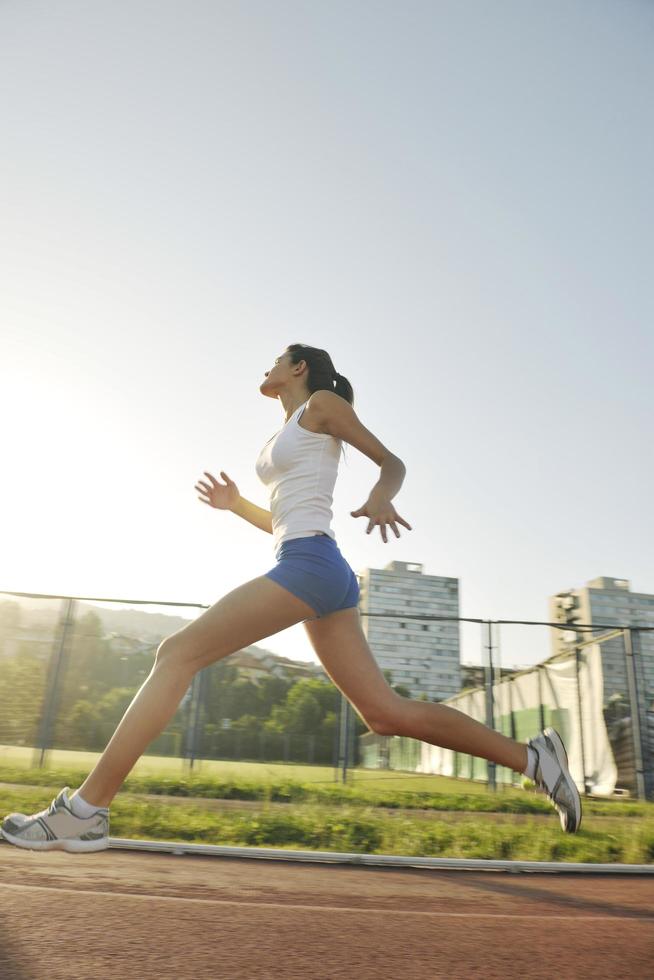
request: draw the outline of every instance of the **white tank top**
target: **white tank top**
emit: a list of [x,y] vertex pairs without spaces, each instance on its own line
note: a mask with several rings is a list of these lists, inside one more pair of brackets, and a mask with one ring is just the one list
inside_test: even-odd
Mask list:
[[333,491],[337,475],[342,440],[325,433],[315,433],[300,427],[299,420],[307,402],[297,408],[282,428],[262,448],[255,465],[257,475],[269,490],[275,552],[284,541],[312,534],[326,534],[335,540],[335,534],[331,527]]

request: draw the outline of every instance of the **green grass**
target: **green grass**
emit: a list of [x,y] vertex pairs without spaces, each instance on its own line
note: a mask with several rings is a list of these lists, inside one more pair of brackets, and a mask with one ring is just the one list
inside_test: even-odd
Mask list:
[[[218,844],[451,857],[471,857],[545,861],[654,863],[654,803],[585,800],[582,828],[576,835],[562,833],[558,816],[545,796],[528,789],[504,787],[494,794],[483,784],[443,777],[354,770],[351,784],[334,783],[332,768],[248,763],[203,762],[190,773],[179,760],[142,756],[111,805],[111,836],[139,839],[178,840]],[[33,750],[0,750],[1,815],[11,812],[33,813],[47,805],[61,786],[79,787],[98,756],[92,753],[55,752],[50,754],[47,769],[30,768]],[[220,808],[220,800],[243,801],[242,807]]]
[[[123,793],[154,795],[213,800],[237,800],[297,804],[314,803],[349,804],[389,810],[433,810],[454,812],[550,815],[553,809],[544,794],[522,789],[508,789],[495,793],[487,790],[468,792],[468,784],[458,787],[458,792],[435,789],[433,783],[429,790],[416,790],[408,781],[401,785],[380,785],[303,782],[301,772],[295,772],[295,779],[282,776],[259,781],[232,776],[141,774],[132,772],[125,781],[117,798]],[[59,787],[66,785],[76,789],[83,781],[87,771],[72,768],[14,769],[0,764],[0,783],[30,786]],[[654,815],[654,806],[649,803],[584,800],[584,813],[602,817],[615,816],[626,818]]]
[[[276,781],[282,779],[298,779],[304,782],[335,784],[334,769],[330,766],[313,766],[300,763],[292,764],[199,760],[194,763],[192,772],[203,776],[253,782]],[[485,783],[440,776],[380,770],[350,769],[348,773],[348,783],[373,787],[390,783],[400,785],[405,782],[417,790],[438,790],[459,792],[464,785],[467,792],[484,794],[487,790]],[[50,750],[45,756],[45,769],[74,770],[86,773],[92,769],[101,753],[61,750]],[[187,775],[190,770],[185,759],[144,755],[137,761],[131,775],[158,775],[172,777]],[[0,745],[0,768],[23,769],[35,772],[32,768],[36,750],[31,748]]]
[[[122,790],[111,804],[111,836],[141,840],[183,841],[227,845],[448,857],[602,863],[654,863],[654,817],[651,812],[636,820],[628,817],[600,817],[586,814],[580,832],[568,836],[561,831],[557,814],[550,808],[547,820],[534,814],[521,818],[501,813],[492,822],[489,816],[472,812],[434,812],[433,818],[356,803],[301,803],[273,809],[268,800],[246,811],[209,809],[210,802],[193,799],[151,801]],[[22,786],[19,790],[2,788],[2,813],[17,812],[33,813],[46,806],[60,786],[60,780],[50,788]]]

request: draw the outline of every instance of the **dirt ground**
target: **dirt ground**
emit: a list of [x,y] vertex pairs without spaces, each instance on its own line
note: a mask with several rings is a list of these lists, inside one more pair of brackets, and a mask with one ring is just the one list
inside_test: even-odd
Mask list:
[[415,980],[487,978],[650,978],[654,959],[654,878],[631,875],[528,874],[315,865],[280,861],[131,852],[115,849],[88,855],[28,851],[3,843],[0,849],[0,977],[4,980],[74,980],[91,977],[251,980],[262,978],[314,978],[318,980],[400,978]]

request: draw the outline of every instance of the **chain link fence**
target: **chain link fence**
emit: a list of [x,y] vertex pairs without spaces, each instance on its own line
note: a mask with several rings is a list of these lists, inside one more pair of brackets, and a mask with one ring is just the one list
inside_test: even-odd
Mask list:
[[[480,622],[481,644],[484,653],[483,682],[441,702],[518,741],[525,742],[548,725],[560,732],[567,749],[570,772],[582,794],[600,797],[626,797],[654,800],[654,627],[575,625],[572,631],[569,625],[504,621]],[[492,788],[517,785],[523,775],[487,760],[398,736],[382,736],[370,733],[361,737],[363,766],[418,773],[430,773],[485,782]],[[558,628],[568,633],[565,650],[531,667],[501,674],[493,660],[500,647],[499,628],[519,626]]]
[[[11,760],[17,749],[31,751],[31,765],[44,767],[52,750],[101,753],[152,667],[159,643],[208,606],[188,603],[158,603],[6,593],[0,601],[0,759]],[[566,651],[537,665],[507,674],[497,668],[501,645],[500,628],[523,626],[571,630],[558,624],[497,621],[419,615],[420,620],[448,620],[479,625],[483,682],[443,701],[517,740],[526,741],[549,723],[559,730],[569,751],[571,771],[581,791],[601,795],[627,795],[640,799],[654,799],[654,627],[575,625],[572,640],[566,644]],[[494,763],[398,736],[356,735],[358,718],[351,706],[334,687],[327,724],[298,732],[269,730],[257,702],[225,703],[225,659],[197,673],[170,724],[147,748],[145,755],[181,759],[191,768],[198,759],[211,759],[330,766],[347,782],[349,768],[392,769],[404,774],[433,773],[487,782],[492,789],[513,784],[520,776]],[[249,675],[256,687],[272,670],[273,655],[268,664],[252,662],[238,673]],[[277,677],[277,696],[298,679],[290,673]],[[249,713],[251,719],[260,711],[259,723],[240,726],[233,721]],[[318,667],[312,676],[327,679]]]
[[[102,752],[125,711],[150,672],[160,642],[191,620],[186,610],[199,612],[208,607],[198,604],[152,603],[165,612],[141,614],[134,600],[86,600],[29,594],[3,593],[13,598],[0,602],[0,757],[9,763],[17,754],[10,749],[30,749],[34,766],[45,767],[50,752]],[[221,664],[215,664],[196,674],[169,725],[148,747],[143,755],[183,759],[191,769],[196,759],[337,765],[339,730],[335,723],[328,735],[322,732],[256,731],[237,727],[242,707],[256,712],[258,706],[245,696],[238,705],[224,703]],[[256,663],[243,669],[243,674],[266,676],[271,668],[262,664],[257,672]],[[334,692],[334,721],[338,716],[340,695]],[[280,670],[290,687],[295,680],[293,673]],[[285,687],[283,683],[276,689],[283,694]],[[175,615],[179,610],[187,615],[183,618]]]

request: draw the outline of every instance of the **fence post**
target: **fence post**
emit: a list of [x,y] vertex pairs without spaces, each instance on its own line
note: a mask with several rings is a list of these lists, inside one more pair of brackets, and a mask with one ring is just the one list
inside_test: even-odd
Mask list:
[[66,600],[60,621],[60,630],[59,641],[53,648],[46,677],[46,686],[38,740],[38,746],[40,750],[39,768],[43,768],[45,752],[50,746],[52,724],[56,709],[58,693],[58,685],[62,670],[65,652],[67,633],[74,620],[73,614],[74,608],[74,599],[70,598]]
[[[517,735],[516,731],[515,718],[513,707],[513,689],[514,679],[510,676],[507,680],[508,693],[509,711],[509,716],[510,736],[515,742],[517,739]],[[512,769],[510,772],[510,785],[513,786],[516,777]]]
[[539,664],[536,665],[538,691],[539,709],[539,720],[540,732],[546,727],[545,722],[544,705],[543,707],[542,692],[541,669]]
[[349,701],[345,699],[343,716],[344,718],[342,750],[342,782],[347,783],[347,773],[349,757],[350,727],[350,706]]
[[640,706],[638,696],[638,689],[634,661],[631,628],[626,628],[623,632],[623,643],[629,696],[631,709],[632,729],[634,745],[634,751],[637,798],[644,801],[646,797],[643,762],[642,741],[640,719]]
[[589,787],[586,776],[585,751],[583,729],[582,700],[579,676],[579,666],[581,654],[579,647],[575,644],[575,670],[577,694],[579,729],[582,765],[583,787],[584,796],[589,794]]
[[202,696],[204,685],[203,680],[204,670],[196,672],[193,678],[191,688],[191,696],[187,718],[186,741],[186,747],[185,756],[188,763],[188,767],[192,771],[195,759],[198,753],[198,741],[201,710]]
[[[351,709],[349,702],[342,693],[339,702],[339,708],[336,734],[338,738],[336,745],[337,769],[341,770],[341,779],[344,784],[347,780],[348,757],[349,743],[350,713]],[[335,771],[335,781],[337,778]]]
[[343,707],[343,703],[344,699],[342,694],[337,699],[337,706],[335,728],[334,736],[333,753],[334,782],[338,782],[339,756],[341,718]]
[[[492,653],[493,649],[492,634],[492,622],[486,621],[488,636],[488,643],[486,648],[488,652],[488,670],[484,667],[486,694],[486,726],[494,730],[493,705],[493,670]],[[491,760],[487,760],[487,775],[488,785],[491,790],[495,792],[497,788],[496,783],[496,763]]]
[[202,717],[202,712],[207,684],[207,673],[206,666],[203,670],[199,670],[193,679],[197,681],[197,688],[194,705],[193,729],[191,747],[191,769],[193,768],[193,764],[200,753],[200,743],[205,741],[200,739],[200,725]]

